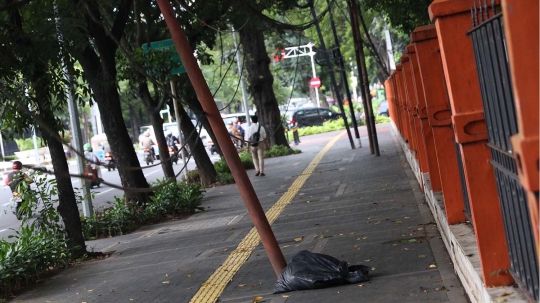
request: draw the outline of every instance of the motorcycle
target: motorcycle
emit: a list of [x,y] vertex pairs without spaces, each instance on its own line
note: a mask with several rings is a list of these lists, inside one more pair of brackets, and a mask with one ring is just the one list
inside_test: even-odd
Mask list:
[[153,164],[154,160],[152,153],[150,149],[145,148],[144,151],[143,157],[147,165]]
[[10,201],[10,206],[13,213],[19,221],[20,219],[21,221],[22,215],[20,209],[22,202],[23,202],[21,197],[20,197],[18,192],[13,192],[13,196]]
[[172,146],[168,148],[170,157],[171,157],[171,161],[176,165],[178,162],[178,151]]
[[100,183],[101,183],[99,179],[97,170],[93,168],[90,164],[87,164],[86,166],[86,170],[84,174],[86,182],[87,185],[91,188],[93,188],[95,186],[100,187]]
[[112,156],[112,153],[110,152],[106,152],[105,155],[104,160],[105,158],[105,163],[107,167],[108,171],[115,170],[116,168],[116,162]]

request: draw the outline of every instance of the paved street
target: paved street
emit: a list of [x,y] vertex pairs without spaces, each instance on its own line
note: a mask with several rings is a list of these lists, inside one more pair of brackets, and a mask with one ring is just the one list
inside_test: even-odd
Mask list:
[[[86,242],[90,250],[112,252],[111,256],[104,260],[90,261],[75,265],[18,295],[14,300],[24,302],[210,302],[235,303],[263,302],[270,303],[388,302],[468,302],[436,227],[433,218],[413,175],[387,124],[378,126],[381,157],[375,157],[369,153],[367,139],[362,137],[364,148],[351,150],[346,134],[342,131],[301,138],[301,154],[265,160],[266,177],[255,177],[252,169],[248,173],[287,262],[301,250],[324,253],[353,264],[361,264],[371,267],[369,282],[316,290],[273,294],[276,278],[264,249],[254,231],[252,223],[235,184],[208,189],[203,204],[206,209],[184,220],[147,226],[129,235]],[[365,128],[361,128],[361,135],[365,137]]]

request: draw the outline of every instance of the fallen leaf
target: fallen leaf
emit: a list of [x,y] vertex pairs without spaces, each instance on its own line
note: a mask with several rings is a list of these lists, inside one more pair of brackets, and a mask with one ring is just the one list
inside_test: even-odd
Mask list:
[[364,237],[361,239],[367,239],[369,237]]
[[170,275],[166,274],[164,274],[168,277]]
[[247,285],[245,284],[238,284],[239,287],[243,287]]
[[282,246],[282,248],[286,248],[290,246],[291,245],[286,245]]
[[189,274],[187,276],[188,278],[192,278],[190,277],[193,275]]
[[427,256],[425,255],[420,255],[417,257],[424,258]]
[[294,239],[295,242],[299,242],[303,240],[303,237],[298,237]]
[[134,299],[132,298],[130,298],[130,301],[134,301]]
[[162,284],[168,284],[171,282],[169,281],[163,281]]
[[403,248],[403,250],[409,250],[409,248]]
[[501,298],[497,298],[493,299],[493,302],[502,303],[500,302],[504,302],[508,301],[504,298],[500,297]]
[[369,262],[370,260],[371,259],[368,259],[364,260],[364,262]]
[[365,284],[361,284],[357,286],[362,287],[365,286],[363,285]]
[[513,293],[506,292],[501,295],[502,297],[511,295]]
[[427,267],[430,268],[435,268],[438,267],[434,264],[431,264]]
[[403,217],[407,219],[410,217]]
[[374,267],[371,268],[372,272],[373,271],[377,269]]
[[93,288],[92,290],[88,290],[88,292],[93,292]]
[[282,295],[283,298],[288,298],[291,296],[287,295]]
[[418,228],[418,230],[423,230],[423,228]]
[[263,297],[262,296],[258,296],[254,298],[252,302],[255,303],[260,301]]

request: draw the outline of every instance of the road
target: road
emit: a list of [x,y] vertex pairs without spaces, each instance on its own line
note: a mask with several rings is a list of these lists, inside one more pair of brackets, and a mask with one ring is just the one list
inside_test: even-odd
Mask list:
[[[7,240],[9,235],[13,235],[20,226],[20,222],[11,211],[9,204],[12,194],[8,186],[5,186],[3,180],[0,189],[0,238]],[[108,202],[114,201],[114,197],[122,197],[124,193],[122,190],[114,188],[101,184],[100,188],[95,187],[91,190],[95,195],[93,202],[93,207],[99,207],[106,206]],[[158,179],[162,179],[164,174],[160,164],[159,166],[150,167],[143,170],[145,177],[149,183],[154,182]],[[114,184],[121,185],[118,171],[108,171],[105,167],[102,171],[102,178],[108,182]],[[71,174],[78,174],[78,169],[75,163],[70,163],[69,169]],[[173,165],[175,173],[178,174],[183,165],[182,161],[180,158],[178,164]],[[72,178],[72,185],[77,189],[81,187],[80,179],[76,178]],[[192,158],[188,163],[188,169],[193,170],[196,166]],[[215,154],[210,156],[211,160],[214,162],[219,160],[219,156]],[[141,166],[143,169],[146,165],[142,160],[142,155],[138,155]],[[154,164],[159,163],[154,161]]]

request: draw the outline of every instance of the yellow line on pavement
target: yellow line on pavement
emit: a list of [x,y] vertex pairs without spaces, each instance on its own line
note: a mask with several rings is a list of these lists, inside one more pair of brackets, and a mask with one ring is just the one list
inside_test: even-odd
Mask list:
[[[190,303],[215,303],[227,285],[233,278],[236,273],[249,257],[253,251],[260,243],[260,238],[254,226],[239,244],[237,248],[233,251],[220,267],[212,274],[206,282],[202,283],[198,291],[190,301]],[[343,132],[333,138],[313,159],[307,167],[275,204],[266,212],[266,217],[271,225],[277,219],[284,209],[293,199],[313,172],[325,154],[339,139],[345,133]]]

